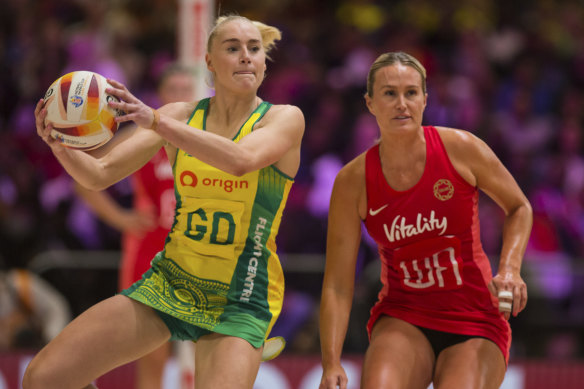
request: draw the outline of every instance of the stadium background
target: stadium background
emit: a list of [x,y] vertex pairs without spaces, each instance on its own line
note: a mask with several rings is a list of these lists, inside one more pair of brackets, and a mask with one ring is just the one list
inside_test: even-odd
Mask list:
[[[318,354],[317,312],[324,257],[327,205],[333,178],[340,167],[371,145],[378,135],[373,117],[367,111],[362,97],[368,68],[380,52],[404,50],[418,57],[427,68],[429,99],[424,122],[469,130],[487,142],[507,166],[529,198],[534,208],[534,228],[522,269],[530,294],[527,309],[511,322],[514,334],[510,361],[572,368],[572,376],[584,376],[580,362],[584,357],[584,160],[583,148],[584,104],[584,1],[537,0],[494,2],[486,0],[403,1],[359,0],[333,1],[291,0],[219,1],[214,14],[234,12],[279,27],[284,35],[268,64],[267,77],[258,94],[272,103],[290,103],[302,108],[307,123],[301,166],[286,209],[278,243],[287,278],[287,300],[279,330],[289,338],[284,357],[314,359]],[[70,70],[93,70],[126,83],[131,91],[150,104],[156,105],[154,84],[164,66],[178,57],[178,0],[113,0],[96,2],[83,0],[3,0],[0,4],[0,256],[6,268],[28,268],[43,276],[67,297],[74,315],[115,292],[119,234],[98,221],[73,193],[71,181],[35,133],[33,107],[53,80]],[[364,324],[378,287],[375,249],[366,235],[360,252],[356,296],[346,346],[347,355],[360,356],[367,345]],[[485,248],[495,266],[500,245],[502,212],[484,196],[481,200],[481,231]],[[124,181],[108,190],[122,203],[131,204],[130,185]],[[27,355],[28,350],[0,351],[0,371],[15,362],[14,355]],[[526,367],[541,374],[542,368]]]

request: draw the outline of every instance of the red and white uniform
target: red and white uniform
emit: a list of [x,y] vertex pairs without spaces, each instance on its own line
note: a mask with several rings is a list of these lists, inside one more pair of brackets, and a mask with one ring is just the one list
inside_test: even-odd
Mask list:
[[511,331],[508,323],[498,310],[496,300],[486,288],[492,276],[489,260],[481,247],[478,212],[478,189],[470,185],[460,176],[451,163],[438,132],[434,127],[424,127],[426,146],[426,163],[422,178],[411,188],[402,192],[392,189],[384,177],[380,163],[379,144],[373,147],[366,153],[366,181],[368,213],[365,222],[368,232],[377,242],[382,263],[381,276],[383,287],[379,294],[379,300],[372,309],[367,328],[370,334],[375,322],[382,314],[398,318],[420,327],[452,333],[484,337],[491,340],[499,346],[507,361],[511,339]]
[[156,216],[158,222],[156,228],[139,237],[131,234],[124,234],[122,248],[122,255],[119,282],[120,290],[126,289],[141,278],[142,274],[150,268],[150,263],[156,254],[163,249],[165,240],[173,223],[175,207],[174,182],[172,168],[167,158],[165,150],[161,149],[149,162],[132,176],[134,189],[134,209],[149,212]]

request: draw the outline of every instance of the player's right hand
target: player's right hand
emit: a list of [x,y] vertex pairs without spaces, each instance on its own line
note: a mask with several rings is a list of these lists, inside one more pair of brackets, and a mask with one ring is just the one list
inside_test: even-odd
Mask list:
[[329,368],[324,368],[323,373],[319,387],[319,389],[347,389],[348,379],[344,370],[340,364]]
[[40,99],[37,104],[34,111],[35,117],[35,122],[37,133],[43,140],[46,143],[52,148],[57,145],[60,144],[50,135],[53,127],[51,122],[45,125],[45,119],[47,115],[47,111],[44,106],[45,104],[45,99]]

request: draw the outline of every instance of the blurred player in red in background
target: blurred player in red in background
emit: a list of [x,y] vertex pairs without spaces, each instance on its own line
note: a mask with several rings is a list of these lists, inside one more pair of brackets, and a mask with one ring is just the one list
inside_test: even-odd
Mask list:
[[[367,326],[370,342],[363,364],[361,388],[393,388],[426,389],[432,381],[435,388],[499,388],[504,378],[511,339],[511,332],[507,319],[523,310],[527,302],[527,288],[519,272],[532,225],[532,211],[529,202],[509,172],[486,144],[468,132],[444,127],[422,126],[423,113],[427,102],[426,71],[417,59],[403,52],[382,54],[374,63],[369,72],[365,98],[368,109],[375,116],[382,137],[378,143],[346,165],[337,176],[331,197],[328,227],[326,265],[322,291],[320,322],[323,373],[320,389],[347,389],[347,377],[341,365],[341,355],[352,302],[356,260],[363,222],[380,249],[382,287]],[[481,246],[478,213],[479,189],[492,198],[504,212],[503,240],[497,274],[493,277],[489,260]]]
[[[122,256],[119,272],[119,290],[126,289],[139,279],[150,267],[150,261],[162,248],[173,222],[175,205],[173,173],[164,149],[160,149],[156,155],[144,166],[131,176],[134,191],[133,208],[129,209],[123,207],[105,191],[92,191],[76,184],[76,192],[105,223],[123,233]],[[195,99],[194,77],[191,68],[178,64],[170,64],[160,77],[157,93],[161,105],[176,102],[191,101]],[[160,348],[138,360],[136,364],[136,389],[161,389],[164,369],[170,354],[171,343],[166,343]]]

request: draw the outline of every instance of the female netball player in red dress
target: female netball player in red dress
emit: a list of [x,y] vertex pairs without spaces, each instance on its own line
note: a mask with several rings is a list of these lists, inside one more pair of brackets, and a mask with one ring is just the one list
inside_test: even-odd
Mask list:
[[[427,97],[425,68],[413,57],[402,52],[384,54],[376,60],[369,72],[366,99],[367,107],[376,118],[381,134],[380,142],[345,166],[337,176],[331,199],[328,228],[326,269],[323,284],[320,322],[323,374],[320,389],[347,388],[347,378],[340,361],[353,296],[356,256],[360,242],[362,221],[380,249],[382,289],[367,326],[371,341],[364,360],[361,388],[427,388],[432,381],[435,388],[498,388],[504,378],[512,334],[507,319],[523,310],[527,301],[526,286],[520,275],[520,267],[532,225],[532,208],[513,178],[488,146],[470,133],[454,129],[421,125]],[[497,274],[493,277],[488,259],[482,248],[479,237],[478,200],[480,188],[505,211],[502,248]]]

